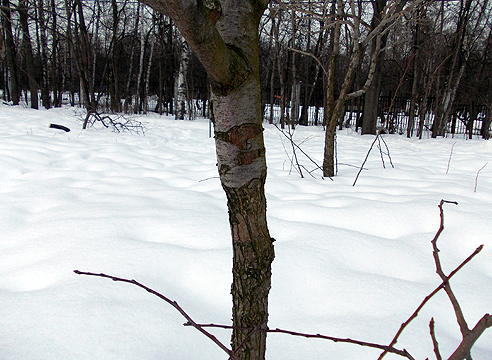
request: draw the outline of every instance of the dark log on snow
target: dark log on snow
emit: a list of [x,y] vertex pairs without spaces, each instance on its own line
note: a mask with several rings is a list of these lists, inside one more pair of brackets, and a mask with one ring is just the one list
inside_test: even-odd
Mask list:
[[49,128],[53,128],[63,130],[66,132],[68,132],[72,131],[68,128],[62,125],[55,124],[51,124],[50,123]]

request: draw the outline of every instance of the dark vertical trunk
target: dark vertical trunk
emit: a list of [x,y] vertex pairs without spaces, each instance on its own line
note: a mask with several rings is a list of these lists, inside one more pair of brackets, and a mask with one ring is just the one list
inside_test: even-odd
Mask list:
[[44,15],[45,13],[44,4],[43,0],[38,0],[37,4],[40,39],[38,42],[38,49],[40,54],[41,60],[41,74],[42,76],[40,84],[41,92],[41,97],[42,105],[47,109],[51,108],[51,101],[49,91],[48,59],[48,48],[46,36],[46,24]]
[[272,66],[270,76],[270,105],[269,122],[270,124],[274,123],[274,117],[275,95],[275,77],[276,69],[278,58],[278,49],[279,45],[274,37],[276,32],[276,23],[275,18],[276,14],[270,6],[270,14],[272,22],[270,36],[272,40],[274,48],[273,53]]
[[[375,68],[372,81],[366,92],[363,117],[362,122],[362,134],[376,134],[379,98],[381,88],[382,66],[383,66],[384,52],[380,52],[380,49],[376,46],[377,42],[377,38],[373,38],[371,50],[372,54],[377,53]],[[379,25],[382,19],[382,13],[387,2],[387,0],[372,0],[373,14],[371,25],[371,29],[375,29]],[[381,47],[384,47],[386,36],[381,37]]]
[[30,95],[31,108],[38,109],[38,88],[35,77],[32,46],[30,37],[29,33],[29,29],[27,11],[26,7],[25,0],[19,2],[18,10],[22,31],[22,42],[26,64],[26,71],[28,78],[29,83]]
[[483,121],[481,131],[481,135],[485,140],[489,140],[492,136],[491,132],[492,114],[492,100],[491,100],[488,107],[485,119]]
[[62,104],[62,96],[61,79],[62,69],[60,65],[60,60],[58,57],[59,43],[59,39],[56,8],[55,0],[51,0],[50,4],[50,8],[52,16],[51,30],[52,42],[52,56],[51,77],[53,92],[53,105],[56,107],[60,107]]
[[417,98],[418,94],[417,95],[418,79],[418,69],[416,56],[413,61],[413,71],[412,90],[410,106],[409,111],[409,118],[407,128],[407,137],[410,138],[413,136],[414,123]]
[[119,16],[118,5],[116,0],[111,0],[112,18],[112,27],[111,54],[111,81],[109,89],[111,101],[110,106],[113,112],[121,112],[121,96],[119,82],[119,77],[118,75],[120,70],[119,65],[121,60],[119,57],[118,30],[119,22]]
[[13,37],[11,19],[10,3],[9,0],[2,0],[2,4],[3,8],[0,13],[2,14],[3,26],[5,37],[5,49],[8,68],[10,75],[10,87],[9,85],[10,94],[13,105],[18,105],[20,100],[21,91],[19,81],[19,72],[15,45]]

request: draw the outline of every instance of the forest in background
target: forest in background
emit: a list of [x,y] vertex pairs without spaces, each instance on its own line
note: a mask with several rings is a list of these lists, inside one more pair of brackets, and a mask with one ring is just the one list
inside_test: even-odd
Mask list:
[[[265,120],[285,125],[323,125],[331,127],[352,127],[364,134],[374,134],[383,126],[386,131],[421,137],[426,130],[433,137],[463,132],[489,139],[492,108],[492,8],[488,0],[446,0],[436,1],[414,0],[332,0],[328,1],[300,0],[271,1],[260,25],[260,68]],[[122,0],[21,0],[17,1],[2,0],[0,36],[0,88],[4,100],[16,105],[23,99],[32,107],[56,107],[66,103],[84,106],[88,112],[143,113],[150,111],[175,115],[179,119],[208,116],[208,84],[206,73],[170,19],[137,2]],[[212,5],[220,7],[220,1],[212,1]]]

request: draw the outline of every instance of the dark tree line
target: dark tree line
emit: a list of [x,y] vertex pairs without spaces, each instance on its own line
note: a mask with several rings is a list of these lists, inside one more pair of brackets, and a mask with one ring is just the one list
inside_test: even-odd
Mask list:
[[[61,106],[63,101],[83,105],[90,111],[102,110],[116,112],[137,112],[156,111],[160,113],[174,113],[175,80],[182,56],[183,42],[171,19],[137,2],[124,1],[40,0],[22,0],[18,3],[2,0],[0,36],[0,87],[3,91],[3,99],[17,105],[23,93],[33,109],[38,107],[38,95],[43,107]],[[195,57],[189,61],[188,99],[208,99],[207,80],[202,67]]]
[[[362,134],[374,134],[381,125],[390,131],[406,132],[407,136],[421,136],[427,130],[434,138],[456,130],[456,123],[464,125],[469,136],[478,131],[485,138],[489,139],[492,108],[492,31],[491,6],[489,0],[380,0],[346,1],[285,0],[271,2],[260,23],[260,67],[264,118],[285,125],[331,124],[332,129],[337,128],[330,117],[336,118],[337,126],[351,125],[361,129]],[[0,36],[0,86],[5,100],[18,104],[23,94],[33,109],[38,107],[38,98],[43,107],[60,106],[63,101],[83,105],[90,111],[173,113],[177,118],[192,117],[198,111],[205,113],[209,91],[206,73],[183,39],[171,19],[137,2],[109,0],[22,0],[16,1],[2,0]],[[385,98],[396,95],[407,99],[392,111],[405,113],[405,128],[396,129]]]

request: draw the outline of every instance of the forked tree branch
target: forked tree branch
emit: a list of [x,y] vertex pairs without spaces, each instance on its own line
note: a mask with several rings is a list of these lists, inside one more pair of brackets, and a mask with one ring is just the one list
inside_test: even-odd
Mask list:
[[[248,337],[257,332],[279,333],[308,338],[316,338],[339,342],[354,344],[383,350],[378,360],[382,359],[389,352],[409,359],[414,360],[406,349],[400,350],[394,347],[403,331],[418,315],[420,311],[429,300],[443,288],[446,292],[453,305],[462,334],[463,340],[448,360],[461,360],[470,358],[471,348],[486,329],[492,327],[492,316],[487,313],[477,322],[474,328],[470,330],[467,325],[458,302],[451,289],[449,283],[450,279],[479,253],[483,248],[482,244],[457,267],[446,276],[443,272],[438,253],[437,241],[444,228],[444,220],[443,203],[457,204],[456,202],[441,200],[439,205],[440,213],[440,226],[432,241],[433,251],[436,267],[436,271],[443,281],[428,295],[424,299],[414,312],[401,326],[389,345],[383,345],[346,338],[340,338],[318,334],[311,334],[279,329],[261,329],[263,323],[254,328],[237,328],[228,325],[202,324],[197,323],[174,301],[154,290],[134,280],[127,279],[108,275],[74,270],[75,274],[95,276],[132,284],[144,289],[154,295],[165,301],[176,309],[187,321],[184,326],[192,326],[210,339],[225,352],[229,355],[229,359],[237,360],[236,353],[238,349],[231,350],[210,333],[203,328],[210,327],[229,329],[250,330]],[[429,326],[437,360],[442,360],[439,350],[434,327],[434,319],[431,319]]]
[[397,349],[392,346],[377,344],[346,338],[340,338],[318,334],[311,334],[303,333],[280,329],[261,329],[262,323],[253,329],[247,328],[238,328],[228,325],[206,324],[201,324],[197,323],[181,308],[177,302],[172,300],[160,293],[146,286],[135,280],[112,276],[102,273],[83,272],[78,270],[73,271],[77,274],[107,278],[116,281],[129,283],[144,289],[154,295],[165,301],[176,309],[187,321],[183,326],[191,326],[195,328],[210,339],[224,351],[229,355],[230,359],[237,360],[236,353],[240,347],[233,351],[228,348],[213,335],[203,328],[210,327],[228,329],[251,330],[249,336],[256,332],[280,333],[309,338],[316,338],[328,340],[335,342],[349,343],[367,347],[375,348],[413,360],[415,359],[404,349],[402,350]]
[[100,273],[83,272],[78,270],[74,270],[74,273],[81,275],[86,275],[106,278],[110,279],[114,281],[124,282],[132,284],[144,289],[150,293],[156,296],[165,301],[176,309],[187,321],[186,325],[191,325],[203,334],[210,339],[218,346],[233,360],[238,360],[234,353],[221,342],[213,335],[206,331],[198,324],[179,306],[177,302],[172,300],[158,292],[132,279],[127,279],[104,274]]
[[[444,229],[444,214],[443,207],[444,203],[451,203],[457,205],[457,202],[453,202],[442,200],[439,205],[440,213],[440,225],[439,229],[434,238],[431,242],[433,247],[433,255],[435,263],[436,268],[436,272],[440,277],[442,281],[447,281],[448,277],[444,273],[440,260],[439,255],[439,250],[437,246],[437,241],[440,235]],[[451,302],[456,315],[462,336],[465,337],[470,331],[467,324],[460,306],[458,301],[451,288],[449,282],[443,287]]]
[[[410,317],[401,326],[389,346],[394,346],[398,340],[403,331],[413,319],[417,317],[420,311],[428,301],[443,288],[449,296],[450,289],[449,280],[478,254],[483,249],[483,245],[481,245],[457,267],[446,276],[442,272],[441,265],[437,254],[439,251],[436,244],[439,237],[444,229],[444,212],[442,206],[446,203],[458,205],[458,203],[453,201],[441,200],[439,207],[441,220],[439,228],[432,242],[434,258],[436,262],[437,273],[445,276],[440,275],[442,280],[441,284],[428,295],[424,299]],[[463,340],[458,348],[452,356],[447,360],[463,360],[467,354],[469,354],[473,345],[486,329],[492,326],[492,316],[486,313],[472,330],[463,335]],[[458,305],[455,309],[456,315],[460,324],[460,328],[467,327],[464,318],[460,319],[461,310]],[[388,353],[385,351],[377,358],[380,360]],[[463,353],[465,356],[460,357]],[[460,309],[458,313],[456,309]]]

